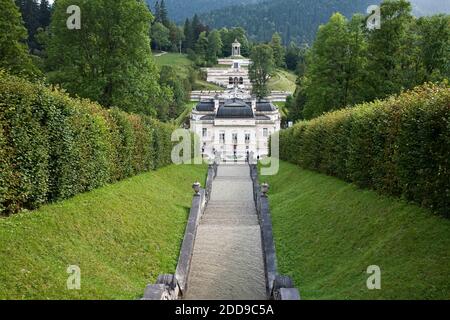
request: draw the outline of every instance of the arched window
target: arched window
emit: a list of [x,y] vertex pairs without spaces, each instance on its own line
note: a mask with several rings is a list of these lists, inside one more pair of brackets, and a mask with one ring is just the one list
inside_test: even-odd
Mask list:
[[231,77],[229,77],[229,84],[233,84],[233,78]]
[[237,77],[235,77],[234,80],[234,84],[237,85],[238,85],[239,81]]
[[244,82],[243,77],[240,77],[239,81],[239,85],[240,83],[242,85]]

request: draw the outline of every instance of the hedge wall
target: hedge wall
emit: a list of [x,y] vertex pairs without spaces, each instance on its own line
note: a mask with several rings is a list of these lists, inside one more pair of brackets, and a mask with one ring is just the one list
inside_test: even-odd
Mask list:
[[170,153],[172,149],[171,134],[175,127],[144,116],[130,115],[115,108],[107,110],[95,103],[85,100],[72,99],[62,92],[52,91],[41,85],[33,84],[0,71],[0,214],[8,215],[23,209],[33,209],[44,203],[67,198],[79,193],[111,183],[138,173],[158,168],[171,163]]
[[450,205],[450,91],[448,84],[437,85],[427,84],[414,90],[386,100],[369,103],[327,114],[310,121],[301,122],[280,133],[280,158],[299,165],[304,168],[318,171],[356,184],[361,187],[372,188],[385,194],[403,197],[448,217]]

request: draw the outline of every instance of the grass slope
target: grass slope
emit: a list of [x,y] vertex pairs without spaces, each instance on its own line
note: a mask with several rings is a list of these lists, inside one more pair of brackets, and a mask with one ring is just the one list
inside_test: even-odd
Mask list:
[[[279,269],[281,273],[293,276],[295,283],[299,288],[304,299],[450,299],[450,221],[434,215],[426,210],[397,199],[381,196],[371,191],[359,189],[355,186],[325,175],[303,170],[295,165],[282,162],[278,175],[260,178],[268,181],[271,187],[270,200]],[[369,265],[378,265],[381,269],[381,290],[368,290],[366,285],[367,277],[366,270]]]
[[[66,201],[45,206],[36,211],[23,213],[0,220],[0,299],[136,299],[142,295],[146,284],[153,282],[160,273],[174,273],[192,198],[191,184],[197,179],[204,181],[207,169],[203,166],[170,166],[156,171],[143,174],[75,197]],[[81,269],[81,290],[67,290],[66,283],[69,274],[65,273],[69,265],[78,265]]]
[[[193,64],[191,60],[189,60],[186,54],[172,53],[167,53],[160,56],[154,56],[155,61],[158,66],[171,66],[176,68],[178,74],[185,78],[188,78],[191,66],[193,68]],[[220,86],[210,83],[200,79],[198,79],[193,86],[193,90],[224,90]]]
[[273,91],[285,91],[289,92],[294,93],[294,92],[296,88],[296,75],[293,73],[285,70],[279,69],[278,69],[273,77],[269,80],[268,85],[269,89]]
[[158,66],[171,66],[176,68],[179,73],[185,77],[189,76],[188,75],[188,68],[192,66],[192,61],[187,58],[187,55],[183,54],[173,53],[168,53],[158,56],[154,56],[155,61]]

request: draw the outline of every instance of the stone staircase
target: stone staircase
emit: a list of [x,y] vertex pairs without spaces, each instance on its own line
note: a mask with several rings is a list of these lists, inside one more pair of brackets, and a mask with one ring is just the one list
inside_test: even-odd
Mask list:
[[240,300],[267,300],[266,284],[260,227],[253,198],[253,188],[249,166],[245,165],[220,165],[216,179],[213,181],[211,197],[197,231],[185,299]]

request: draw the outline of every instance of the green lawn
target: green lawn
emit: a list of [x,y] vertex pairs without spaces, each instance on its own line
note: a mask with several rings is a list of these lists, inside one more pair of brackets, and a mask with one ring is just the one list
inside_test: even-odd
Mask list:
[[196,80],[195,84],[193,89],[195,90],[220,91],[224,91],[224,88],[221,87],[215,84],[202,80]]
[[[188,59],[186,54],[172,53],[168,53],[160,56],[154,56],[155,61],[158,66],[162,66],[166,65],[176,67],[178,74],[182,75],[184,78],[188,78],[189,68],[194,66],[193,65],[192,61]],[[198,79],[193,86],[193,90],[224,90],[221,87],[211,83]]]
[[[170,166],[156,171],[143,174],[75,197],[69,200],[45,206],[36,211],[23,213],[0,219],[0,299],[135,299],[141,297],[146,284],[154,282],[160,273],[174,273],[193,194],[191,185],[197,178],[203,183],[206,177],[206,166]],[[66,283],[68,276],[66,270],[69,265],[78,265],[81,269],[81,290],[67,290]]]
[[178,73],[187,79],[188,75],[189,69],[192,65],[192,61],[187,58],[187,55],[183,54],[173,53],[169,53],[159,56],[154,56],[155,61],[158,66],[171,66],[176,68]]
[[[260,177],[270,183],[270,200],[279,269],[281,273],[293,276],[295,283],[299,288],[303,299],[450,299],[450,221],[417,206],[408,204],[401,200],[382,196],[374,192],[359,189],[355,186],[325,175],[303,170],[294,165],[282,162],[277,176]],[[368,290],[366,285],[367,277],[366,270],[369,265],[378,265],[381,269],[381,290]]]
[[285,91],[294,93],[294,92],[296,88],[296,78],[297,78],[295,74],[286,70],[278,69],[275,74],[269,81],[268,86],[270,90],[281,91]]

